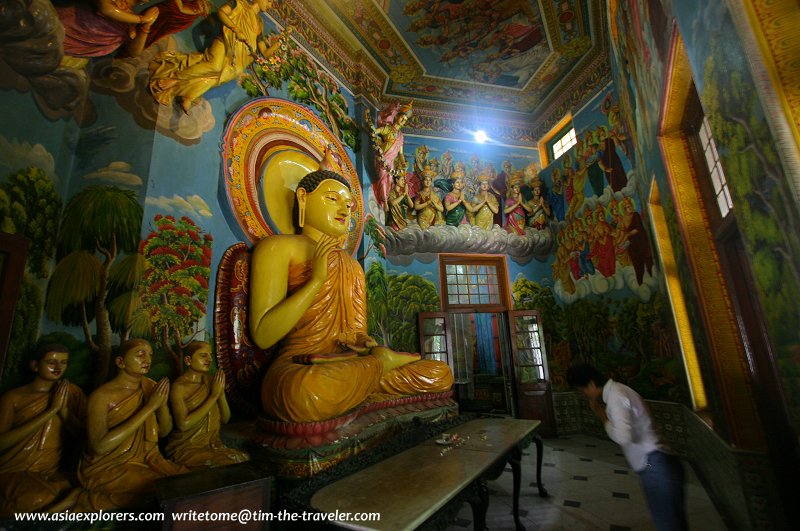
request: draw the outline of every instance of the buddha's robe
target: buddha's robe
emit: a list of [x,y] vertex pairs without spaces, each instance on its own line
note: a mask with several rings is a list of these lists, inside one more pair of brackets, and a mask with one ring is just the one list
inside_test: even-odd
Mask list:
[[[454,380],[447,364],[432,360],[419,360],[389,371],[384,375],[381,361],[370,355],[325,363],[305,365],[294,362],[292,358],[297,355],[339,353],[348,351],[341,343],[354,343],[359,336],[367,333],[365,275],[359,264],[346,252],[337,250],[330,253],[327,278],[311,305],[292,330],[281,342],[278,357],[269,368],[262,385],[262,403],[267,413],[281,420],[293,422],[317,421],[338,416],[359,405],[372,393],[399,395],[448,391]],[[311,274],[311,262],[290,267],[288,290],[290,294],[309,281]]]
[[[174,429],[170,435],[165,451],[167,457],[176,463],[183,465],[191,469],[201,469],[211,467],[222,466],[247,461],[249,458],[247,454],[238,450],[226,447],[222,442],[219,435],[221,422],[219,406],[215,404],[205,416],[191,428],[184,431]],[[180,378],[172,385],[192,385],[196,387],[186,399],[187,410],[191,412],[204,403],[210,393],[209,386],[205,383],[192,384],[181,382]]]
[[[0,455],[0,516],[9,517],[15,512],[31,512],[41,510],[65,495],[71,488],[70,483],[59,471],[65,428],[59,416],[55,415],[35,432]],[[51,400],[50,394],[43,394],[17,410],[12,428],[28,422],[46,410]],[[82,419],[85,415],[85,396],[78,386],[70,384],[68,402],[68,408],[77,418]]]
[[[111,451],[103,455],[97,455],[89,450],[84,454],[78,469],[78,477],[85,491],[80,496],[76,510],[95,511],[123,507],[140,507],[155,502],[155,480],[168,476],[188,472],[188,469],[165,459],[161,454],[158,445],[158,423],[155,411],[126,439]],[[144,377],[140,388],[117,404],[109,404],[108,419],[108,430],[113,429],[134,415],[146,404],[156,385],[155,381]]]

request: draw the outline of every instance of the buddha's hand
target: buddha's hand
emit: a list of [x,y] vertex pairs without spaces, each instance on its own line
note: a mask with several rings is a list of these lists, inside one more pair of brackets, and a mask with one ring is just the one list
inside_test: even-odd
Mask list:
[[317,243],[312,260],[312,280],[320,284],[324,283],[327,277],[328,271],[328,257],[331,251],[338,248],[340,244],[338,239],[327,235],[323,234]]
[[345,347],[355,352],[361,356],[367,355],[371,353],[372,348],[378,345],[377,341],[372,338],[368,336],[363,336],[358,338],[358,340],[352,343],[344,343]]

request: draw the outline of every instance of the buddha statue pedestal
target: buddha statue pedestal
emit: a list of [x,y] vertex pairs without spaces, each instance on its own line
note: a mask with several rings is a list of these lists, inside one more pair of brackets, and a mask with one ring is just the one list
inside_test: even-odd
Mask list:
[[287,478],[309,478],[392,437],[411,424],[435,424],[458,416],[458,407],[450,392],[426,395],[415,395],[383,401],[367,403],[343,416],[319,422],[291,423],[259,419],[247,422],[233,423],[223,427],[221,434],[224,442],[233,447],[244,448],[250,453],[253,460],[260,463],[269,462],[275,476]]

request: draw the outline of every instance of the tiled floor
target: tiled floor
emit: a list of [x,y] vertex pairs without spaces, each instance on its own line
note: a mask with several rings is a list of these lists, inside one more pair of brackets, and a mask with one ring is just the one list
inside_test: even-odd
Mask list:
[[[536,454],[534,444],[525,450],[522,463],[522,490],[520,498],[520,513],[523,523],[528,530],[559,531],[601,530],[618,531],[649,531],[655,529],[649,517],[637,475],[627,465],[618,446],[610,441],[586,435],[544,439],[542,481],[549,494],[549,498],[540,498],[535,483]],[[725,531],[726,527],[689,465],[684,463],[687,476],[686,500],[690,531]],[[499,479],[489,483],[490,501],[487,517],[487,527],[494,531],[513,530],[512,501],[512,474],[509,466]],[[462,531],[473,528],[470,505],[465,504],[456,521],[447,531]]]

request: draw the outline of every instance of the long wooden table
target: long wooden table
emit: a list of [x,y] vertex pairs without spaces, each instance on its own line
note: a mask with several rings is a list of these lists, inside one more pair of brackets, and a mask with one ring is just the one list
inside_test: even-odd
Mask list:
[[[395,531],[416,529],[435,513],[468,487],[477,487],[477,495],[470,498],[476,531],[485,529],[485,516],[489,501],[486,480],[496,479],[509,461],[512,465],[514,493],[513,513],[518,530],[525,530],[519,519],[520,463],[522,447],[530,443],[539,421],[504,418],[482,418],[469,421],[450,430],[464,442],[445,446],[436,443],[438,436],[325,486],[312,495],[311,505],[315,510],[325,513],[381,513],[380,522],[333,521],[336,525],[344,528]],[[535,438],[537,445],[537,478],[540,496],[548,495],[541,484],[541,439]]]

